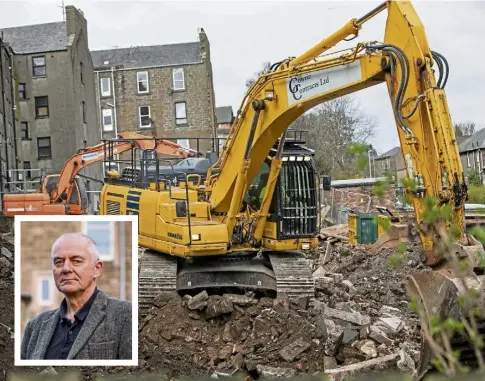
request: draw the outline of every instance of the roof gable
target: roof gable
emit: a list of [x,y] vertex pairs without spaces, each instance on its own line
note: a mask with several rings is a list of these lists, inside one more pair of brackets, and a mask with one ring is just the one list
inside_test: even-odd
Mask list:
[[401,152],[401,148],[398,146],[393,148],[378,156],[376,159],[384,158],[393,157],[397,155]]
[[222,107],[217,107],[215,111],[216,113],[217,124],[228,124],[232,123],[233,119],[233,111],[231,106],[220,106]]
[[38,24],[16,27],[6,28],[0,29],[0,33],[3,32],[4,36],[4,41],[9,43],[15,54],[31,54],[45,52],[58,51],[67,49],[67,27],[65,22],[53,22],[51,23]]
[[91,51],[93,62],[95,68],[118,66],[129,69],[145,67],[155,67],[194,64],[201,63],[200,42],[183,43],[151,46],[139,46],[133,47]]
[[459,147],[459,152],[464,152],[477,149],[480,148],[480,149],[485,148],[485,128],[479,130],[465,140],[461,143],[459,144],[458,149]]

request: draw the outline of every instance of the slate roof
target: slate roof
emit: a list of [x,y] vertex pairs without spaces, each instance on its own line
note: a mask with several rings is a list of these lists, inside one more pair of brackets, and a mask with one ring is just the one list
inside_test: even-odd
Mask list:
[[401,150],[402,149],[398,146],[389,150],[377,157],[376,156],[376,160],[381,159],[387,158],[389,157],[393,157],[399,154]]
[[216,119],[218,124],[228,124],[232,123],[233,117],[233,113],[232,106],[222,106],[220,107],[216,107]]
[[485,128],[479,130],[474,134],[466,139],[466,140],[459,144],[459,152],[465,152],[473,150],[480,148],[481,149],[485,148]]
[[54,22],[50,23],[38,24],[24,26],[5,28],[0,28],[0,36],[3,31],[3,40],[9,43],[13,51],[17,54],[29,54],[65,50],[67,43],[67,27],[65,22]]
[[137,46],[133,47],[91,51],[93,62],[95,68],[108,67],[121,65],[125,68],[130,69],[144,67],[155,67],[181,65],[201,63],[200,42],[189,42],[183,43],[161,45],[149,46]]

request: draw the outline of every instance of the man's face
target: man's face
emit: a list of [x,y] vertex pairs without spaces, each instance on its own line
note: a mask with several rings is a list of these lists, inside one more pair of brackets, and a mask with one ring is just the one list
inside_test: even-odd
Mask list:
[[52,255],[53,272],[56,285],[59,291],[65,294],[73,294],[81,292],[87,289],[101,273],[103,265],[100,261],[95,260],[89,251],[89,243],[86,239],[80,238],[65,238],[57,242]]

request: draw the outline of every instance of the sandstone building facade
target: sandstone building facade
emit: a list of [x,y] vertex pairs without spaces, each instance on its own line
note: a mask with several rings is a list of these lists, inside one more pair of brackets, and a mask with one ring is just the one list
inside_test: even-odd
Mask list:
[[195,42],[150,46],[142,46],[92,51],[95,74],[96,94],[100,136],[104,139],[116,137],[121,131],[136,131],[144,135],[172,140],[186,147],[203,151],[212,150],[212,140],[199,140],[198,148],[196,137],[216,138],[215,102],[209,40],[202,28],[199,32],[199,40]]

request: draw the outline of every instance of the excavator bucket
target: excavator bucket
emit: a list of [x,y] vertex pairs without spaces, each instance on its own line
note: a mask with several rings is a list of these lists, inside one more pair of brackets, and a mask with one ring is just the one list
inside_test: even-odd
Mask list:
[[[470,261],[470,270],[465,278],[458,278],[449,265],[436,270],[431,270],[427,272],[411,274],[406,285],[409,298],[416,301],[425,320],[420,324],[429,324],[431,317],[439,317],[441,321],[451,318],[458,320],[463,318],[468,319],[469,310],[463,309],[458,301],[459,296],[466,296],[466,288],[480,291],[484,289],[484,278],[476,275],[473,271],[472,267],[476,268],[477,262],[484,247],[471,236],[466,236],[468,245],[456,245],[456,254],[461,258],[469,257]],[[468,337],[456,334],[451,339],[451,349],[460,352],[460,364],[474,369],[478,369],[478,360],[472,344]],[[417,379],[421,380],[431,368],[431,362],[435,356],[422,328],[420,360],[417,366]],[[485,320],[478,321],[478,333],[483,337],[485,333]]]
[[410,230],[407,224],[399,223],[392,223],[386,231],[382,235],[381,233],[375,243],[371,245],[370,251],[373,253],[377,253],[380,249],[397,247],[400,243],[405,242],[409,242],[410,238],[409,236]]

